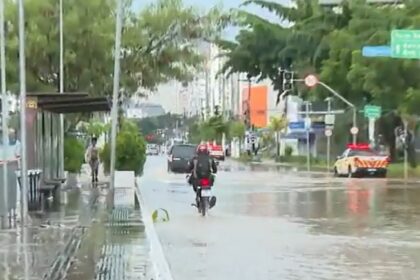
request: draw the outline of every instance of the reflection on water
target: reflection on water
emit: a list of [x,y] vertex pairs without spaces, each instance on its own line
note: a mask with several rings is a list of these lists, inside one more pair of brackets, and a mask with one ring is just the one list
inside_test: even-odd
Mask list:
[[[69,241],[81,237],[81,231],[77,228],[84,216],[90,216],[94,208],[92,205],[82,208],[79,191],[77,190],[69,193],[69,204],[65,205],[51,204],[48,212],[43,213],[31,212],[31,225],[26,228],[18,227],[13,229],[0,231],[0,279],[30,279],[25,278],[27,274],[36,279],[41,279],[46,275],[50,275],[52,267],[60,258],[56,257],[63,253]],[[91,203],[94,203],[96,195],[93,191],[91,194]]]
[[100,221],[93,226],[82,242],[82,245],[70,269],[66,279],[72,280],[89,279],[104,279],[115,280],[144,279],[148,276],[149,270],[148,246],[144,232],[144,226],[140,219],[140,212],[122,208],[118,208],[101,214]]

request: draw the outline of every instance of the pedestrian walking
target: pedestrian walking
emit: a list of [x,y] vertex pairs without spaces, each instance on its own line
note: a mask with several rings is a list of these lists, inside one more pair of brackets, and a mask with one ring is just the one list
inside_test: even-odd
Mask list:
[[86,162],[89,163],[91,169],[92,183],[97,182],[98,182],[98,178],[99,160],[99,152],[97,146],[97,138],[92,136],[91,143],[89,146],[86,151],[85,158]]

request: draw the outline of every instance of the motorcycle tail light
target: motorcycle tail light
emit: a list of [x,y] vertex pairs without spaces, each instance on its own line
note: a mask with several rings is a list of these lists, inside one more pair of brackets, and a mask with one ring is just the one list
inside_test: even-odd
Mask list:
[[210,186],[210,180],[207,178],[203,178],[205,179],[200,179],[200,186],[205,187]]

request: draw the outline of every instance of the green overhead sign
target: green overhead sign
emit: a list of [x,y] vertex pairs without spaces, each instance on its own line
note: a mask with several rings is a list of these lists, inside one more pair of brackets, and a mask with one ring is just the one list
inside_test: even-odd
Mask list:
[[380,106],[366,105],[364,108],[364,113],[365,117],[370,118],[379,118],[381,115],[381,108]]
[[391,56],[396,58],[415,59],[420,59],[420,30],[392,30],[391,35]]

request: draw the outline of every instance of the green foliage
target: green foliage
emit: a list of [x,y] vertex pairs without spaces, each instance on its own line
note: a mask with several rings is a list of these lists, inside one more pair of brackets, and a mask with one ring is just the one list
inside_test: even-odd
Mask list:
[[[116,158],[115,169],[121,171],[134,171],[136,175],[141,175],[143,171],[144,164],[146,159],[146,153],[145,155],[146,146],[145,141],[143,137],[139,131],[136,124],[125,120],[122,124],[121,129],[118,133],[117,137],[116,148]],[[104,171],[109,174],[110,170],[110,145],[111,144],[107,143],[101,152],[101,158],[104,164]]]
[[83,123],[82,130],[88,134],[86,135],[99,137],[103,134],[109,131],[110,129],[110,124],[105,124],[101,122],[93,120],[91,120],[87,123]]
[[65,137],[64,142],[64,169],[69,172],[72,173],[80,173],[81,168],[84,162],[84,155],[85,151],[83,143],[81,141],[74,137]]
[[231,121],[229,124],[229,136],[233,138],[235,137],[238,138],[243,138],[245,134],[246,128],[244,123],[240,121]]
[[[395,141],[394,130],[401,122],[400,113],[417,114],[420,103],[420,79],[418,75],[420,71],[420,65],[417,60],[362,57],[362,47],[372,45],[389,45],[392,29],[417,29],[420,25],[420,1],[404,1],[404,5],[372,5],[363,0],[344,1],[335,9],[320,6],[318,0],[295,0],[291,6],[272,1],[250,0],[244,4],[255,4],[272,12],[278,16],[282,24],[273,23],[252,13],[240,10],[236,12],[236,23],[242,28],[234,42],[218,41],[218,43],[226,52],[227,61],[222,72],[229,73],[237,72],[261,79],[270,78],[275,89],[280,90],[281,81],[278,69],[279,67],[292,69],[300,79],[311,73],[319,74],[320,80],[327,84],[359,108],[367,104],[380,105],[386,113],[379,121],[378,133],[384,135],[385,142],[391,148],[391,157],[395,159]],[[311,90],[296,82],[294,92],[307,100],[323,100],[329,93],[322,86]],[[334,138],[340,143],[346,144],[351,136],[349,132],[349,119],[346,113],[346,118],[337,126]],[[348,107],[340,101],[336,104],[343,108]],[[362,131],[359,140],[363,138]],[[359,124],[364,122],[358,120]]]
[[[219,45],[226,50],[227,61],[223,72],[244,72],[255,77],[270,78],[275,88],[280,89],[278,67],[291,68],[302,78],[309,73],[318,73],[322,81],[326,83],[352,102],[361,106],[367,103],[380,105],[386,110],[397,110],[416,114],[420,98],[420,80],[417,74],[420,70],[420,64],[415,60],[405,60],[386,58],[367,58],[362,56],[361,50],[364,45],[390,45],[390,30],[395,29],[417,29],[420,24],[420,1],[405,1],[404,6],[388,5],[379,6],[367,4],[366,1],[342,1],[339,12],[320,6],[317,0],[295,0],[295,5],[290,7],[273,1],[253,0],[244,4],[256,4],[277,14],[282,21],[293,23],[287,26],[274,23],[245,11],[237,11],[236,23],[243,28],[233,42],[219,41]],[[307,99],[323,99],[328,93],[318,87]],[[308,89],[299,86],[295,87],[304,94],[309,94]]]
[[[187,82],[201,65],[203,59],[195,50],[191,40],[214,40],[229,19],[217,7],[208,12],[203,12],[183,4],[182,0],[158,0],[148,5],[138,14],[131,9],[131,0],[125,2],[121,60],[121,87],[124,91],[124,95],[130,95],[141,89],[153,89],[160,83],[174,79]],[[93,95],[110,95],[112,91],[112,75],[114,61],[115,17],[116,1],[90,0],[68,0],[63,3],[64,18],[65,46],[64,62],[65,68],[65,88],[66,92],[86,91]],[[54,0],[26,0],[25,5],[27,69],[27,91],[56,91],[58,83],[59,47],[58,2]],[[18,91],[18,61],[16,57],[18,50],[17,6],[15,1],[9,0],[5,3],[5,14],[7,25],[7,77],[9,89],[13,92]]]
[[286,146],[285,149],[285,157],[291,157],[293,153],[293,148],[289,146]]
[[287,119],[284,117],[272,117],[270,120],[270,127],[273,132],[279,132],[286,128],[287,126]]
[[148,117],[137,120],[136,121],[138,126],[142,133],[143,134],[145,135],[156,132],[157,129],[168,129],[170,130],[176,127],[177,123],[180,127],[184,121],[188,122],[188,120],[185,120],[183,116],[182,115],[167,113],[167,114],[159,116],[153,117]]
[[197,143],[201,141],[208,141],[215,140],[220,143],[222,139],[223,133],[228,134],[229,132],[229,124],[224,120],[222,116],[214,116],[205,121],[200,123],[196,122],[191,125],[189,130],[190,140],[193,143]]

